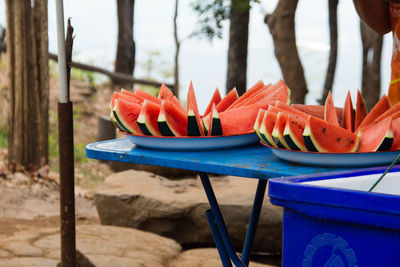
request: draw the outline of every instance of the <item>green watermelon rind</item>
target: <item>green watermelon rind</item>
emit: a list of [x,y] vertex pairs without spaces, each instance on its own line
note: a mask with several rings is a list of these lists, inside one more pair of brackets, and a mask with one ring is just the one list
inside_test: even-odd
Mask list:
[[169,125],[167,121],[164,113],[162,112],[161,111],[157,121],[159,130],[162,136],[176,136],[174,132],[172,131],[170,126]]
[[128,133],[131,134],[137,134],[134,130],[127,125],[127,123],[124,123],[122,119],[120,117],[120,112],[118,108],[118,105],[115,105],[113,111],[114,118],[118,126],[119,125],[122,129],[123,131]]

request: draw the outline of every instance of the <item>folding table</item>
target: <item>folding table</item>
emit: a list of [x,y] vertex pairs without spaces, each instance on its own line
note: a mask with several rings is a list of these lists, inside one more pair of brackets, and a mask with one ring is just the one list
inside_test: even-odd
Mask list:
[[[206,214],[214,240],[220,256],[223,266],[232,266],[232,262],[237,266],[248,266],[253,243],[268,179],[275,177],[281,177],[337,171],[337,168],[329,168],[301,166],[281,160],[274,156],[269,149],[258,144],[231,149],[204,151],[173,151],[146,149],[135,145],[125,138],[111,140],[93,143],[86,146],[86,153],[88,158],[158,166],[190,170],[198,172],[211,208]],[[259,179],[255,194],[254,201],[243,248],[241,258],[238,257],[233,247],[211,184],[207,173],[236,176]]]

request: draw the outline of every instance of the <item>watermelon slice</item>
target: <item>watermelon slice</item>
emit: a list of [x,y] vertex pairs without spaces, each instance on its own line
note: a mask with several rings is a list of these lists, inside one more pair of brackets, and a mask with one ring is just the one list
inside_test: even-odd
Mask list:
[[384,151],[391,149],[393,142],[392,120],[390,116],[382,121],[375,125],[373,125],[362,131],[360,135],[360,143],[358,151],[361,152]]
[[268,145],[272,146],[277,147],[272,137],[272,132],[274,128],[275,123],[277,118],[277,113],[268,111],[266,111],[260,128],[260,135],[263,141]]
[[297,116],[291,113],[288,117],[283,134],[283,136],[290,149],[295,150],[307,151],[307,149],[304,143],[303,138],[303,134],[307,121],[308,120],[303,117]]
[[356,110],[355,114],[354,131],[357,131],[360,125],[367,115],[368,112],[367,111],[366,105],[361,93],[358,89],[357,94]]
[[137,123],[141,131],[144,135],[161,136],[160,129],[159,131],[158,124],[158,119],[161,107],[161,105],[159,105],[153,102],[146,99],[143,103],[139,116],[137,120]]
[[172,101],[168,100],[163,100],[161,106],[160,113],[157,121],[158,123],[158,127],[162,136],[187,136],[187,117],[186,113],[182,112]]
[[[295,104],[291,104],[291,108],[292,107],[305,113],[312,116],[322,119],[324,119],[324,112],[325,106],[321,105],[313,105]],[[342,125],[342,120],[343,108],[339,107],[335,107],[336,112],[338,120],[340,125]]]
[[259,132],[260,130],[261,125],[264,118],[264,117],[266,110],[262,109],[259,110],[259,111],[253,127],[255,132],[259,137],[261,140],[263,139]]
[[280,101],[276,101],[275,103],[275,107],[281,110],[286,111],[287,111],[287,113],[296,115],[304,118],[308,118],[309,115],[299,110],[292,107],[285,103]]
[[213,104],[212,114],[210,114],[212,119],[211,122],[209,131],[211,136],[216,136],[223,135],[222,127],[217,109],[216,108],[215,104]]
[[393,118],[392,114],[393,115],[398,112],[400,111],[400,103],[398,103],[396,104],[382,114],[377,118],[373,121],[378,122],[379,122],[390,116],[392,117],[393,120]]
[[273,93],[269,94],[262,99],[255,103],[251,105],[242,106],[219,113],[222,127],[224,135],[226,136],[251,133],[254,132],[254,124],[258,114],[259,109],[267,109],[269,105],[277,101],[287,102],[289,96],[286,88],[282,87],[276,89]]
[[196,99],[192,82],[190,82],[190,84],[187,96],[187,113],[188,117],[187,132],[188,136],[202,136],[206,135],[204,133],[203,126],[201,122]]
[[324,116],[324,120],[325,120],[339,126],[339,123],[336,112],[332,97],[330,90],[325,101]]
[[129,102],[123,99],[119,99],[115,101],[113,112],[113,114],[115,119],[122,129],[124,131],[128,133],[132,133],[136,135],[141,135],[142,133],[137,123],[137,120],[140,113],[141,107],[141,105],[136,103]]
[[269,94],[275,90],[279,89],[277,88],[279,87],[275,87],[270,84],[268,84],[260,89],[259,91],[255,92],[252,96],[248,97],[245,101],[242,102],[241,106],[251,105],[251,104],[255,103]]
[[352,132],[354,132],[354,111],[352,102],[350,94],[350,91],[348,91],[345,101],[343,116],[343,120],[342,118],[343,124],[343,128],[344,128]]
[[219,91],[217,87],[212,97],[203,114],[203,117],[205,117],[212,109],[213,104],[217,105],[221,100],[222,99]]
[[290,149],[290,148],[285,139],[283,135],[284,135],[284,131],[288,118],[288,114],[283,112],[279,112],[277,116],[277,118],[275,122],[274,128],[272,132],[272,138],[274,142],[279,148],[283,148]]
[[329,152],[337,152],[341,153],[348,152],[356,152],[358,148],[359,142],[359,137],[355,134],[339,126],[324,120],[315,117],[309,116],[306,126],[303,133],[303,137],[304,143],[308,151]]
[[[239,99],[239,96],[235,87],[216,105],[216,108],[217,112],[222,112],[224,111],[238,99]],[[209,113],[204,113],[204,117],[206,117],[208,114]]]
[[158,93],[158,96],[157,97],[163,100],[169,100],[174,96],[172,92],[169,89],[164,83],[162,83]]
[[382,96],[382,97],[377,103],[371,110],[364,119],[363,119],[358,128],[361,128],[370,124],[381,115],[385,112],[390,109],[391,105],[389,101],[389,98],[385,95]]
[[241,105],[246,99],[250,97],[258,91],[264,87],[264,83],[260,80],[243,94],[238,100],[229,107],[228,108],[227,110],[232,109],[236,107],[242,106]]
[[400,118],[395,118],[397,119],[392,119],[392,123],[393,139],[393,143],[391,149],[392,150],[400,150]]
[[142,98],[158,104],[161,105],[161,99],[150,94],[141,90],[138,89],[135,91],[135,95]]

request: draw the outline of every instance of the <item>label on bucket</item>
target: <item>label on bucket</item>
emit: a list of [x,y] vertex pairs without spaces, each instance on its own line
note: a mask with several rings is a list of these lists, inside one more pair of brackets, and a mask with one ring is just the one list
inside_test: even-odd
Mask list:
[[[355,254],[352,248],[350,248],[348,243],[341,237],[331,233],[324,233],[313,238],[306,248],[304,254],[303,263],[303,267],[321,266],[326,267],[358,267],[357,263],[357,259]],[[319,263],[316,265],[314,264]]]

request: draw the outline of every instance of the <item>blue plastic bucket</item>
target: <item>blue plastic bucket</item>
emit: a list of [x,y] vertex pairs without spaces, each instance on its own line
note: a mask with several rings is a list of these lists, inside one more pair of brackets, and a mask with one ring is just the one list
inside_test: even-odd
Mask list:
[[285,178],[275,178],[269,180],[269,195],[271,203],[284,207],[283,226],[282,266],[286,267],[349,266],[400,267],[400,167],[394,167],[371,193],[367,191],[386,169],[381,167],[369,169]]

